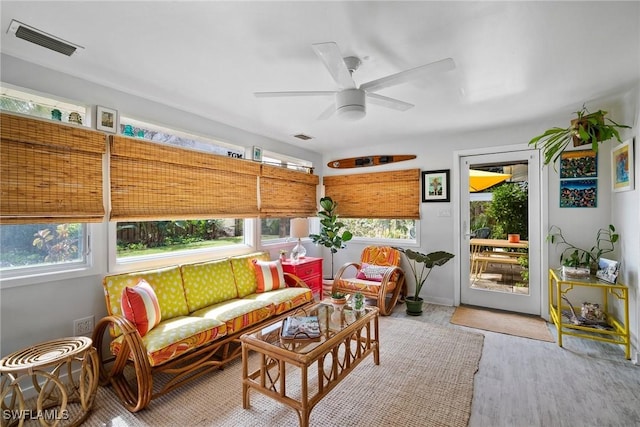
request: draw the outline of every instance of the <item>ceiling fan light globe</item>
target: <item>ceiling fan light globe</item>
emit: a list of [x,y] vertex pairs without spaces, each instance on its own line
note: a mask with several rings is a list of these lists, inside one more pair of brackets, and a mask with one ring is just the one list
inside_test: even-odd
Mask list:
[[366,115],[365,92],[359,89],[346,89],[336,93],[336,99],[337,113],[340,118],[349,121],[353,121],[361,119]]
[[349,121],[356,121],[361,119],[366,116],[366,110],[364,106],[360,105],[350,105],[339,108],[337,112],[339,117],[344,120]]

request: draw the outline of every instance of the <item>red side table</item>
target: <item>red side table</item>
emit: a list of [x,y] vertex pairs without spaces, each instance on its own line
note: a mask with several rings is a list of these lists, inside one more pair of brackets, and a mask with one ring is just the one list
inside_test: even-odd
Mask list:
[[290,273],[295,275],[305,282],[312,291],[316,299],[321,299],[322,293],[322,258],[309,257],[305,257],[296,262],[290,259],[288,259],[282,262],[284,272]]

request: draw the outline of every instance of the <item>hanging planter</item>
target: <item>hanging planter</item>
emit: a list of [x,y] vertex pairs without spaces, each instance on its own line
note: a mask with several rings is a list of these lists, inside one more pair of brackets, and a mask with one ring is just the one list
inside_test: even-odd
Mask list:
[[622,142],[618,130],[620,128],[632,128],[629,126],[619,124],[608,118],[605,118],[607,112],[602,109],[590,114],[584,105],[581,110],[576,112],[577,117],[572,120],[568,128],[564,128],[555,127],[546,131],[542,134],[533,138],[528,144],[537,148],[541,148],[544,154],[544,164],[554,163],[565,149],[572,141],[574,146],[578,146],[590,144],[593,151],[598,152],[598,143],[603,142],[615,137],[618,142]]

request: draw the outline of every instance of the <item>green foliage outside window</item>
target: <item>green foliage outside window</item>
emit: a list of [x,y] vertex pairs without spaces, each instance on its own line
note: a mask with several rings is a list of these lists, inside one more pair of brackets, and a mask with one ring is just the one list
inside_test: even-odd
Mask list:
[[502,239],[507,237],[507,234],[519,234],[524,241],[528,236],[528,193],[526,188],[519,184],[513,183],[507,183],[496,188],[493,192],[493,199],[486,212],[487,215],[495,222],[492,231],[492,237]]

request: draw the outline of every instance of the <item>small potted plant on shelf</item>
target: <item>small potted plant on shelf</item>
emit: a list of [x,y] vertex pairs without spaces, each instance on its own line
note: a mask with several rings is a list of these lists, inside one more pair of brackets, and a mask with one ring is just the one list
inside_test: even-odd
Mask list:
[[544,154],[544,164],[554,163],[571,141],[576,146],[591,144],[592,150],[598,152],[598,144],[615,137],[620,142],[622,142],[619,134],[618,129],[623,128],[630,128],[630,126],[619,124],[608,118],[604,118],[608,112],[601,110],[591,113],[583,106],[581,110],[576,112],[577,117],[571,121],[570,126],[566,128],[554,127],[537,136],[530,140],[529,145],[533,145],[536,148],[541,147]]
[[560,256],[560,261],[562,265],[562,274],[568,277],[583,277],[596,273],[599,259],[603,254],[615,251],[615,244],[619,239],[619,234],[615,232],[615,227],[610,224],[606,229],[602,228],[597,231],[595,245],[588,250],[580,248],[566,240],[560,227],[554,225],[551,227],[547,236],[547,241],[554,244],[563,246],[564,248]]
[[437,266],[441,266],[445,264],[455,256],[453,254],[443,251],[438,251],[425,254],[408,249],[396,248],[405,255],[408,261],[415,280],[415,291],[413,296],[407,296],[405,300],[407,307],[406,311],[408,315],[419,316],[422,312],[423,298],[420,297],[420,292],[432,270]]
[[341,292],[332,292],[331,295],[331,302],[335,309],[342,309],[346,304],[347,300],[346,298],[346,294]]

